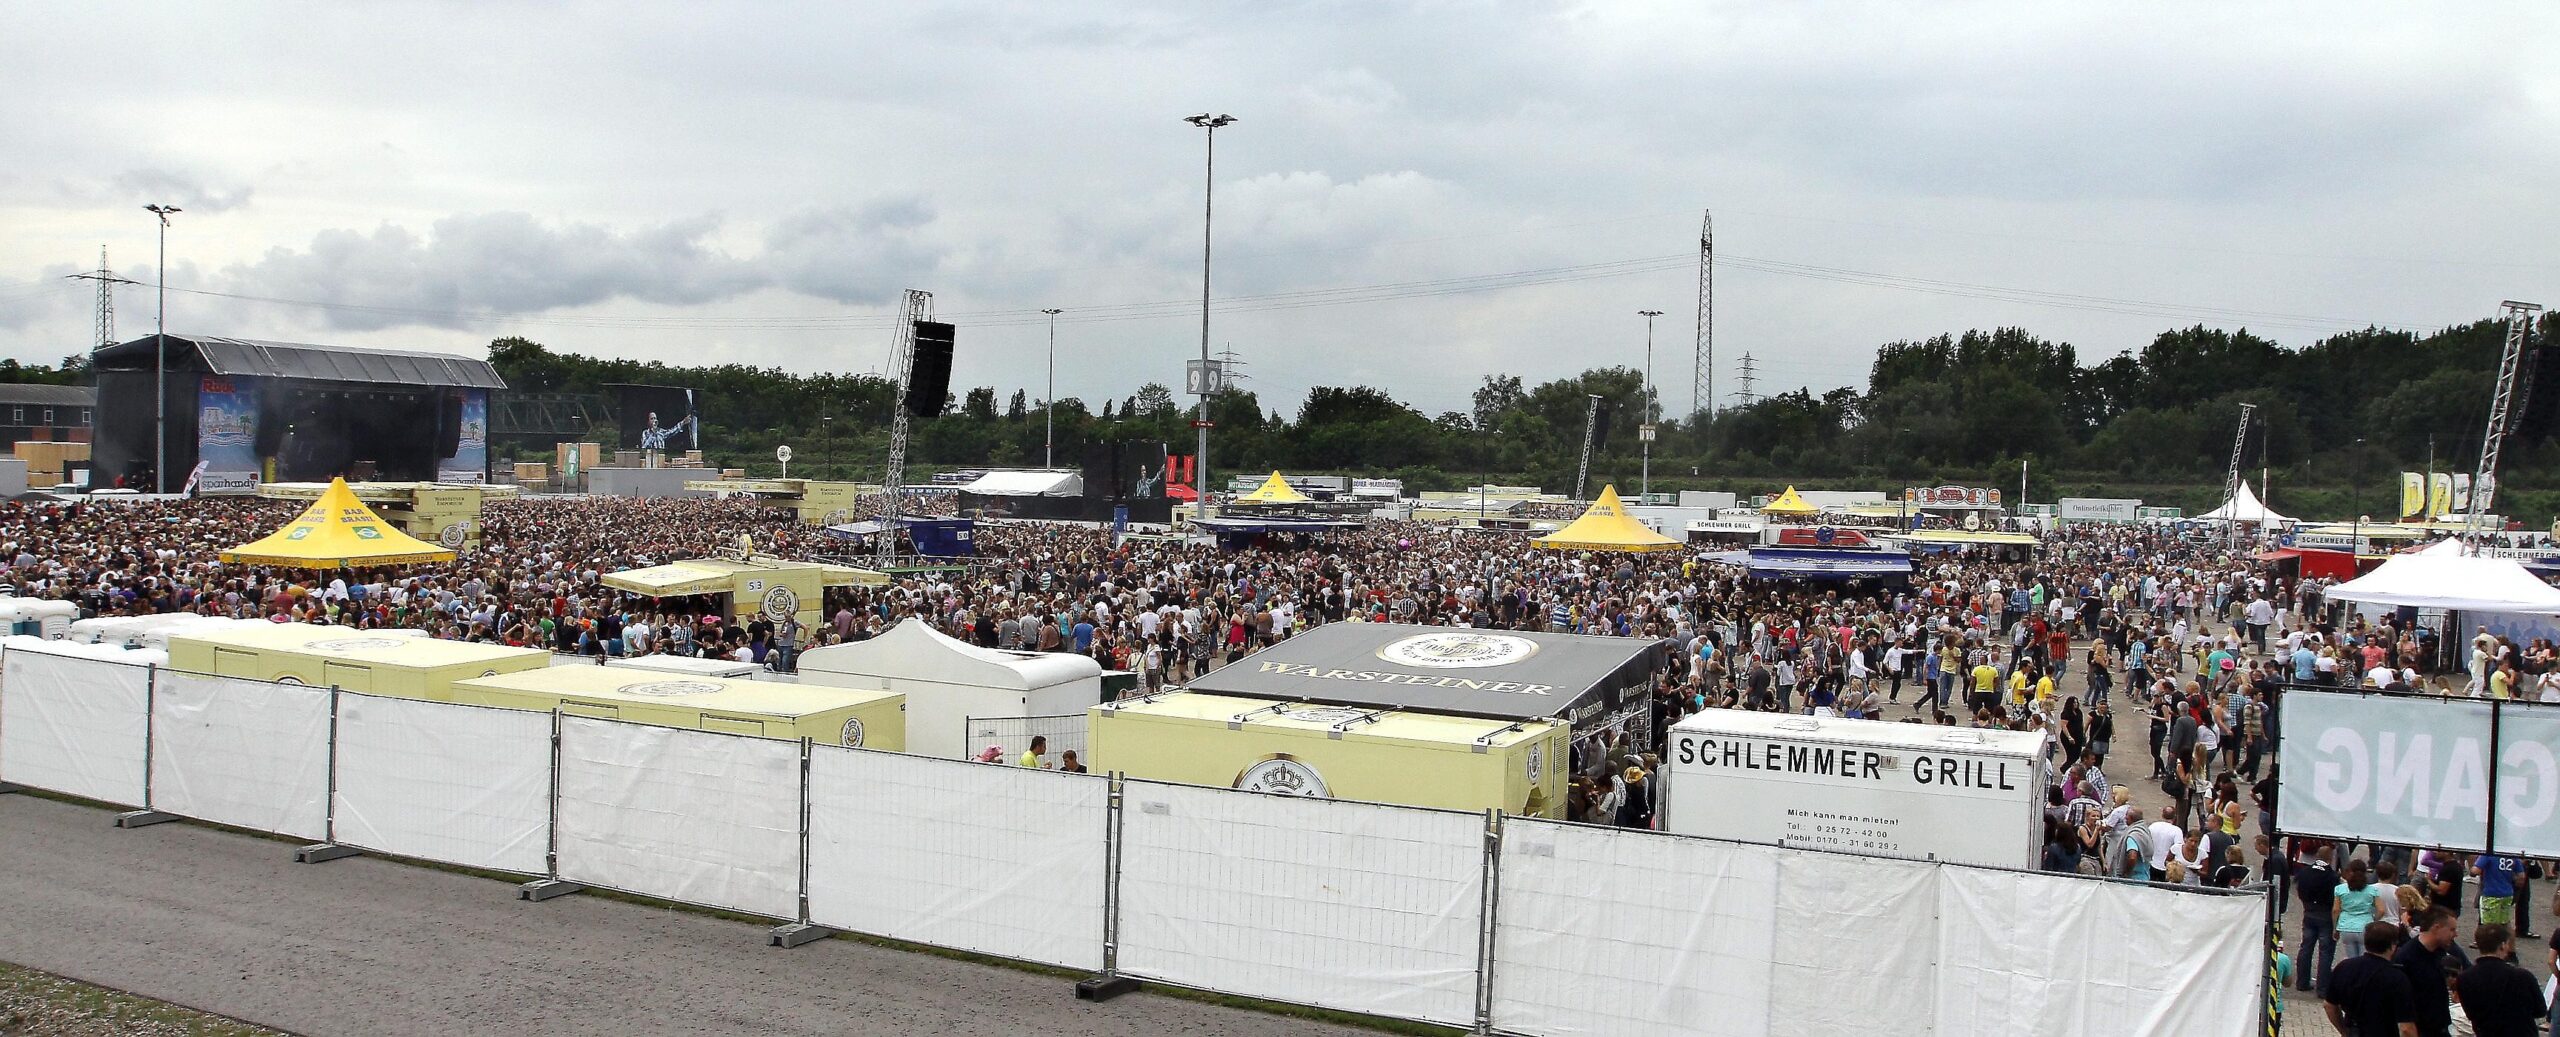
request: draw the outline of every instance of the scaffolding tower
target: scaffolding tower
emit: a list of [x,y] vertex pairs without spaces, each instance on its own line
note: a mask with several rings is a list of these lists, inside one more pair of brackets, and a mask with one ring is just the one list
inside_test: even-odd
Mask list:
[[[2242,402],[2231,456],[2226,476],[2226,508],[2234,508],[2242,485],[2242,463],[2249,425],[2255,405]],[[2236,548],[2240,516],[2234,511],[2226,517],[2226,549]],[[2264,504],[2261,500],[2261,519],[2263,524]]]
[[2507,325],[2507,333],[2478,465],[2473,478],[2469,511],[2465,523],[2466,536],[2479,534],[2486,513],[2493,504],[2497,464],[2516,400],[2528,340],[2537,315],[2543,310],[2542,305],[2509,300],[2502,303],[2502,315]]
[[883,482],[882,530],[878,535],[877,559],[884,564],[894,561],[901,532],[903,466],[910,435],[910,416],[906,399],[913,373],[916,323],[931,319],[931,293],[909,288],[904,294],[900,317],[894,326],[891,358],[889,369],[894,381],[891,435]]
[[1712,214],[1710,209],[1704,215],[1701,228],[1695,351],[1693,359],[1693,422],[1713,417],[1715,406],[1714,380],[1712,242]]

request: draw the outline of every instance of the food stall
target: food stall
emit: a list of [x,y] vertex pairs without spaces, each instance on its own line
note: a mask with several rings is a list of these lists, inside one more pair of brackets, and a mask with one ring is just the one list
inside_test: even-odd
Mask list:
[[1093,707],[1089,724],[1090,768],[1137,778],[1295,796],[1344,799],[1472,811],[1491,809],[1551,818],[1563,818],[1568,730],[1561,722],[1542,719],[1499,720],[1384,709],[1310,705],[1192,692],[1171,692]]

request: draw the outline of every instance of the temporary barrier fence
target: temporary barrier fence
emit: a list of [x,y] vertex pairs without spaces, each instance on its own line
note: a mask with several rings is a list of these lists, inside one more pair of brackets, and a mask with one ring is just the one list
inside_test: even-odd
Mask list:
[[966,733],[963,744],[973,755],[984,746],[999,747],[1002,762],[1013,763],[1030,747],[1035,737],[1044,739],[1044,752],[1038,757],[1043,768],[1060,768],[1065,752],[1074,752],[1080,763],[1089,759],[1088,742],[1088,715],[1081,713],[1061,715],[1022,717],[964,717]]
[[1111,789],[1108,777],[917,757],[879,751],[817,745],[811,759],[810,915],[818,925],[1067,968],[1101,970]]
[[328,842],[303,856],[318,861],[357,849],[546,877],[526,892],[534,900],[587,885],[789,921],[773,942],[792,946],[833,929],[1264,999],[1514,1034],[2014,1034],[2073,1032],[2240,1034],[2259,1022],[2262,896],[2221,895],[2106,879],[1847,855],[1503,816],[1264,795],[669,728],[181,674],[26,650],[0,651],[0,781]]

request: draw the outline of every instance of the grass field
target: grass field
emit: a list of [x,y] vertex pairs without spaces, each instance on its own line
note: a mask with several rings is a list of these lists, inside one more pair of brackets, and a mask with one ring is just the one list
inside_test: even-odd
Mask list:
[[0,1037],[265,1037],[282,1037],[280,1032],[11,965],[0,963]]

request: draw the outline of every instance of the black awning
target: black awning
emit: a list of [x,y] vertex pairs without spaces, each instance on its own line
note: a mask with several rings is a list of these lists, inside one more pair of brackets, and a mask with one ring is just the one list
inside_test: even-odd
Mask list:
[[1320,626],[1189,682],[1189,690],[1251,697],[1504,719],[1557,718],[1574,724],[1610,715],[1647,695],[1660,641],[1649,639],[1398,624],[1342,622]]

